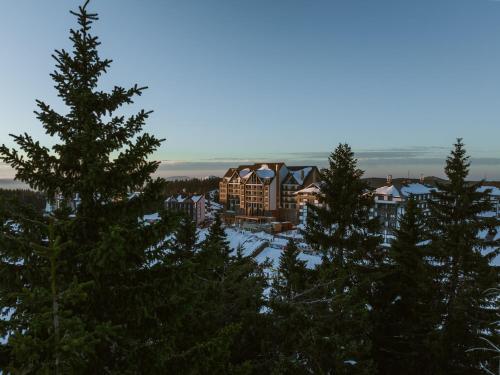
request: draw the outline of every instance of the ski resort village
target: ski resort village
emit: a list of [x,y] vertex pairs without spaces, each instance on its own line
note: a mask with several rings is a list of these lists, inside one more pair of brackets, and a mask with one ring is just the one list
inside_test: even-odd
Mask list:
[[[164,209],[168,212],[184,213],[198,226],[200,243],[205,238],[208,228],[216,215],[220,216],[225,225],[225,230],[233,252],[240,246],[245,256],[253,256],[260,262],[270,259],[275,266],[289,239],[294,239],[302,251],[301,257],[312,268],[321,261],[320,255],[310,248],[304,240],[302,233],[306,227],[308,214],[312,207],[323,207],[321,173],[317,166],[288,166],[282,162],[268,162],[249,165],[242,165],[229,169],[222,178],[211,176],[210,180],[218,181],[218,188],[203,194],[188,192],[184,189],[167,197],[164,201]],[[403,178],[393,179],[393,175],[388,175],[385,183],[379,179],[367,179],[370,188],[365,192],[374,202],[370,215],[380,220],[380,234],[383,244],[389,246],[403,216],[409,199],[414,199],[424,215],[429,215],[429,202],[437,191],[436,178],[430,177],[428,183],[423,175],[417,179]],[[487,194],[492,210],[481,213],[484,218],[500,218],[500,187],[485,184],[477,189]],[[49,214],[63,205],[63,197],[47,201],[45,212]],[[479,233],[483,238],[493,241],[500,240],[500,226],[495,230],[489,230]],[[159,213],[155,212],[143,217],[143,222],[152,223],[160,219]],[[78,207],[79,196],[65,202],[73,211]],[[129,200],[139,196],[140,192],[134,192],[129,195]],[[499,256],[494,264],[500,264]]]
[[500,375],[500,44],[500,0],[363,1],[317,0],[191,0],[187,1],[2,0],[0,79],[0,294],[0,375],[492,375]]

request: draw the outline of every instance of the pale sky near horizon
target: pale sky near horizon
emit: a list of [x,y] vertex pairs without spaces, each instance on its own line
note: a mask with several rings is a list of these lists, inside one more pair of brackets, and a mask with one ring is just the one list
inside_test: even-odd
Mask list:
[[[154,158],[170,161],[161,165],[161,175],[218,175],[229,165],[248,161],[275,160],[324,165],[328,153],[341,141],[351,144],[368,175],[442,175],[443,161],[456,137],[463,137],[473,161],[472,178],[500,178],[500,2],[491,0],[356,0],[305,1],[179,0],[175,1],[93,0],[88,7],[101,15],[93,30],[101,39],[101,56],[115,60],[103,86],[140,84],[150,87],[132,108],[155,110],[145,130],[167,140]],[[7,133],[28,132],[45,144],[51,143],[33,114],[36,98],[58,105],[49,75],[55,66],[50,56],[55,48],[69,48],[68,31],[76,22],[68,12],[82,2],[73,0],[3,0],[0,16],[0,130],[0,143],[12,144]],[[0,164],[0,178],[8,178],[13,173]]]

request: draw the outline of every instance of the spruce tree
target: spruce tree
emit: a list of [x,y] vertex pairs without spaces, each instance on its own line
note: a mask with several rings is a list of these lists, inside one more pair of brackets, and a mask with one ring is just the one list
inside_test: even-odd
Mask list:
[[169,369],[176,373],[250,373],[260,366],[259,355],[261,354],[260,341],[261,323],[263,318],[260,313],[264,303],[262,294],[266,284],[266,279],[260,266],[252,259],[244,256],[239,252],[233,256],[220,216],[216,215],[207,235],[193,259],[193,267],[188,276],[192,279],[181,289],[194,296],[190,301],[190,309],[181,316],[182,324],[177,340],[176,355],[167,363]]
[[440,318],[436,350],[438,357],[436,374],[480,374],[479,362],[483,360],[486,353],[469,349],[481,346],[480,335],[495,337],[496,333],[491,324],[494,320],[493,300],[485,292],[498,285],[498,270],[490,264],[498,251],[498,244],[488,240],[482,235],[497,224],[496,219],[487,218],[481,214],[493,210],[486,192],[482,193],[477,190],[483,183],[469,183],[465,180],[469,174],[470,163],[462,140],[458,139],[450,155],[446,161],[445,172],[449,181],[438,185],[439,191],[435,193],[430,203],[430,212],[429,221],[431,245],[438,275],[440,296],[439,307]]
[[193,257],[197,247],[197,233],[196,224],[189,216],[185,216],[180,219],[178,226],[175,229],[174,234],[174,238],[172,242],[171,254],[171,258],[174,263],[180,263]]
[[390,247],[388,261],[383,267],[382,281],[374,302],[374,328],[373,337],[374,357],[380,374],[408,374],[433,373],[433,360],[431,343],[434,338],[434,331],[436,324],[434,297],[435,286],[431,267],[428,262],[429,255],[426,243],[426,230],[423,213],[414,198],[410,197],[405,207],[405,211],[395,232],[395,238]]
[[[80,27],[69,32],[73,51],[57,50],[53,56],[56,62],[56,69],[51,75],[59,96],[67,107],[67,114],[61,114],[42,101],[38,101],[37,117],[48,135],[53,137],[55,144],[50,148],[43,146],[27,134],[13,136],[20,150],[7,148],[4,144],[0,149],[0,159],[15,169],[17,178],[52,198],[59,195],[64,203],[79,196],[80,204],[72,213],[66,204],[53,215],[47,216],[3,205],[0,255],[0,304],[13,315],[1,325],[1,335],[9,335],[2,347],[5,371],[9,373],[124,373],[151,372],[152,358],[158,363],[162,355],[162,324],[158,310],[165,302],[166,297],[158,297],[157,283],[168,285],[157,244],[170,232],[164,220],[152,225],[144,225],[140,218],[146,213],[144,209],[159,198],[162,182],[151,178],[159,163],[148,159],[162,141],[142,131],[144,125],[151,112],[142,110],[128,118],[118,113],[122,106],[129,104],[146,89],[136,85],[128,89],[116,86],[108,93],[99,89],[99,80],[110,66],[111,60],[99,58],[99,41],[91,32],[91,24],[99,18],[87,10],[88,1],[74,13]],[[143,194],[128,200],[129,193],[140,190]]]
[[340,144],[329,158],[329,168],[321,171],[322,186],[321,207],[310,206],[304,237],[313,249],[322,255],[323,262],[318,269],[317,290],[318,294],[315,303],[314,318],[318,323],[315,329],[315,336],[310,348],[316,352],[317,371],[341,373],[371,373],[372,369],[369,314],[370,310],[369,301],[373,275],[383,253],[378,251],[380,238],[377,234],[379,224],[378,219],[372,216],[373,199],[368,186],[361,178],[364,173],[357,166],[357,162],[351,149],[347,144]]
[[212,224],[209,229],[208,235],[201,245],[200,258],[208,267],[212,267],[212,271],[215,273],[219,272],[223,272],[224,268],[229,264],[231,250],[222,222],[220,214],[217,213]]
[[273,374],[308,373],[311,366],[308,362],[308,342],[304,334],[310,327],[310,316],[307,303],[310,299],[307,291],[309,284],[310,272],[306,267],[306,262],[298,258],[300,251],[294,241],[290,239],[279,259],[279,266],[273,279],[269,304],[272,320],[273,364],[272,368]]

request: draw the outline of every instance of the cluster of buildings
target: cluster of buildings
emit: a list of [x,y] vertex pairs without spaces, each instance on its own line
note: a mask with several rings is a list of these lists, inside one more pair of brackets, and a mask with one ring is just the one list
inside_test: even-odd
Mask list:
[[[392,181],[392,176],[388,176],[386,184],[374,190],[374,198],[375,202],[373,212],[374,216],[378,216],[381,220],[384,242],[390,243],[394,236],[394,232],[398,225],[399,221],[404,213],[406,204],[409,198],[413,198],[422,211],[424,215],[429,215],[429,202],[432,198],[433,193],[437,191],[436,187],[424,183],[423,177],[417,182],[404,181],[399,183]],[[500,218],[500,189],[494,186],[490,186],[484,185],[479,188],[477,192],[487,192],[493,211],[481,213],[485,217],[496,217]]]
[[[251,165],[243,165],[236,168],[230,168],[223,177],[219,185],[219,200],[224,208],[224,218],[228,223],[249,222],[263,223],[276,222],[289,222],[294,225],[305,226],[310,206],[322,206],[320,173],[316,166],[288,166],[283,163],[258,163]],[[390,175],[383,186],[378,186],[373,192],[374,206],[372,210],[373,217],[380,217],[384,242],[390,242],[401,218],[405,211],[407,201],[412,197],[425,215],[429,215],[429,202],[437,188],[430,184],[426,183],[423,176],[418,180],[404,180],[394,181]],[[500,189],[494,186],[482,186],[479,191],[487,191],[494,210],[484,215],[500,217]]]
[[[315,166],[288,166],[284,163],[258,163],[229,169],[219,183],[219,200],[225,222],[229,224],[251,223],[261,227],[267,225],[272,227],[289,228],[295,226],[304,227],[311,206],[322,207],[322,186],[319,169]],[[425,214],[429,214],[429,202],[437,188],[425,182],[423,177],[418,180],[403,180],[393,181],[392,176],[388,176],[386,182],[373,190],[374,204],[371,215],[380,218],[384,242],[389,243],[394,236],[394,232],[404,212],[408,199],[413,198]],[[164,202],[165,210],[184,212],[199,225],[206,221],[207,215],[207,203],[204,195],[183,193],[168,197]],[[478,191],[487,192],[493,208],[491,212],[484,213],[484,216],[500,217],[500,188],[493,186],[481,186]],[[58,196],[48,203],[45,211],[49,214],[64,205],[74,212],[80,203],[78,195],[74,199],[68,200]],[[130,200],[139,193],[133,193],[129,196]]]
[[[171,196],[166,199],[164,203],[165,210],[184,212],[198,225],[204,222],[206,218],[206,200],[204,195],[196,194],[186,194],[184,193]],[[47,200],[44,212],[47,216],[64,207],[68,208],[71,214],[69,215],[73,217],[81,202],[81,197],[77,194],[71,199],[65,198],[61,194],[57,194],[53,199]],[[159,219],[159,214],[153,214],[151,215],[145,215],[144,221],[153,222]],[[129,200],[133,199],[141,194],[140,192],[133,192],[128,195]]]

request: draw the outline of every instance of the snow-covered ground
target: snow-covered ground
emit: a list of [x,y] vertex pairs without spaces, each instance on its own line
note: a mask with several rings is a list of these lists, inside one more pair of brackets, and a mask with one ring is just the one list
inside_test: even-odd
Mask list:
[[[277,235],[273,235],[265,232],[251,232],[234,227],[227,227],[225,230],[231,248],[235,251],[239,245],[243,246],[245,256],[250,256],[258,250],[262,250],[255,256],[256,261],[261,264],[268,260],[273,271],[279,266],[279,259],[290,237],[300,241],[302,236],[296,231],[291,231]],[[317,255],[312,255],[303,251],[298,258],[306,261],[309,268],[313,268],[321,262],[321,257]],[[198,230],[199,242],[203,241],[208,233],[208,228]],[[300,249],[300,244],[298,244]]]
[[[267,260],[271,262],[271,266],[273,270],[277,269],[279,265],[279,259],[283,251],[274,247],[266,247],[261,253],[257,255],[256,259],[258,263],[262,263]],[[321,263],[321,257],[317,255],[313,255],[302,252],[299,256],[299,259],[307,262],[306,266],[311,269],[315,268],[315,266]]]
[[[209,220],[213,220],[214,218],[216,213],[222,210],[223,206],[221,204],[209,199],[206,202],[205,206],[206,210],[206,219]],[[211,192],[207,195],[211,198]]]

